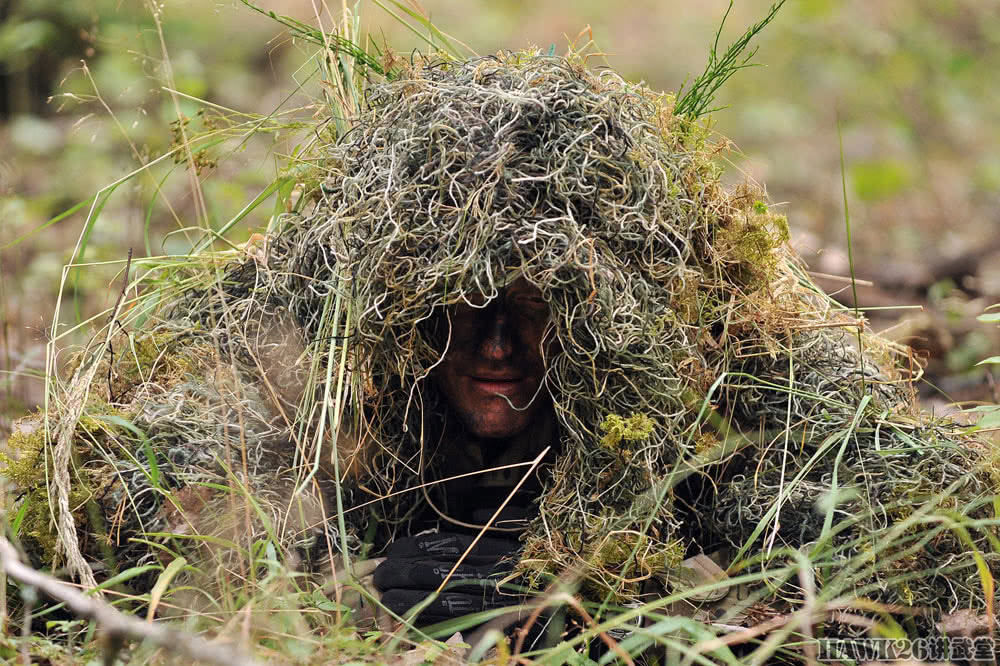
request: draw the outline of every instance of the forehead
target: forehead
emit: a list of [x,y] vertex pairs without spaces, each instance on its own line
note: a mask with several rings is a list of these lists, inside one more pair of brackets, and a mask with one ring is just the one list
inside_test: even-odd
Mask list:
[[521,296],[519,295],[542,296],[541,290],[523,277],[519,276],[504,289],[500,294],[514,295]]
[[478,309],[485,307],[498,299],[523,298],[541,298],[543,294],[541,290],[523,277],[517,276],[505,284],[497,284],[495,295],[491,297],[478,292],[465,294],[456,302],[449,307],[454,308],[470,307]]

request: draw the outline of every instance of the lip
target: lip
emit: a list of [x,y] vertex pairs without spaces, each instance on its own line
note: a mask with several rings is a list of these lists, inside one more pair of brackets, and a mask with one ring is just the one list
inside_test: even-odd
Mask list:
[[472,376],[467,377],[474,388],[489,394],[507,394],[519,388],[525,378],[521,377],[504,377]]

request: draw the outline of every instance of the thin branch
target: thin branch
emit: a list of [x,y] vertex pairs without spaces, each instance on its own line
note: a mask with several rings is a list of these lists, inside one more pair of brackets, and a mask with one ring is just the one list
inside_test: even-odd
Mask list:
[[[113,310],[113,316],[117,316],[120,311],[121,304],[125,296],[129,286],[129,278],[133,254],[133,250],[130,246],[128,253],[120,292]],[[112,379],[113,381],[114,352],[112,344],[109,337],[108,352],[110,356],[108,367],[107,379],[109,398],[109,403],[115,403],[117,398],[114,394]],[[108,323],[113,329],[116,323],[122,327],[122,323],[115,318]]]
[[257,666],[257,662],[234,646],[210,642],[196,635],[176,631],[161,624],[147,624],[138,618],[125,614],[102,602],[49,575],[32,569],[21,562],[16,549],[6,538],[0,536],[0,565],[9,577],[24,585],[34,588],[57,601],[64,603],[76,616],[95,622],[101,631],[107,636],[109,645],[120,645],[124,640],[147,641],[170,652],[188,659],[223,666]]
[[[634,662],[629,655],[610,635],[603,631],[598,631],[598,634],[602,641],[624,661],[629,666],[635,666]],[[592,630],[597,624],[594,620],[577,599],[573,595],[566,594],[563,598],[565,602],[571,606],[583,619]]]

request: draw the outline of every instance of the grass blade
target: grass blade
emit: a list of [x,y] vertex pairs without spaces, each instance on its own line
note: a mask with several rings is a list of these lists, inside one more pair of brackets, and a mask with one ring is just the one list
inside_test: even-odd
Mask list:
[[[854,302],[855,317],[859,322],[863,322],[859,309],[859,302],[857,292],[857,286],[853,256],[853,249],[846,182],[845,164],[841,126],[838,118],[837,126],[839,147],[839,154],[845,221],[847,246],[853,302]],[[857,336],[859,351],[863,354],[862,326],[857,326]],[[860,373],[862,393],[865,393],[865,379],[863,361],[859,361],[861,364]]]
[[290,180],[290,177],[283,177],[274,180],[256,197],[227,222],[218,230],[210,230],[195,247],[191,254],[196,254],[206,249],[213,239],[224,240],[223,236],[275,192],[279,190],[284,184]]
[[687,91],[683,92],[683,85],[678,91],[678,99],[673,114],[696,119],[718,109],[711,106],[714,101],[715,94],[728,79],[739,70],[755,65],[749,62],[757,52],[757,48],[752,49],[744,58],[744,53],[752,40],[774,19],[786,0],[780,0],[771,6],[765,17],[748,28],[741,37],[729,46],[721,58],[717,54],[722,30],[733,6],[732,0],[717,31],[713,45],[710,50],[709,60],[703,73],[698,76]]
[[173,579],[187,564],[187,560],[183,557],[178,557],[172,561],[158,577],[150,593],[150,601],[147,613],[146,621],[150,623],[154,620],[156,610],[165,591]]
[[50,219],[15,239],[1,246],[0,250],[5,250],[15,246],[45,229],[63,220],[77,212],[86,206],[91,205],[98,195],[95,195],[79,202],[68,209]]
[[[396,0],[387,0],[393,5],[413,19],[439,40],[439,44],[413,27],[410,23],[387,7],[381,0],[373,0],[376,4],[396,20],[433,48],[437,50],[444,50],[456,58],[464,58],[452,41],[454,40],[441,31],[426,17],[408,8]],[[471,55],[475,55],[471,48],[462,44]]]

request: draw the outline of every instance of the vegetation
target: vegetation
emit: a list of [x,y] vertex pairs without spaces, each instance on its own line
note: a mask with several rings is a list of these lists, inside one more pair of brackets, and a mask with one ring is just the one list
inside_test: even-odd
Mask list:
[[[993,609],[991,564],[998,553],[995,509],[996,459],[983,438],[920,413],[912,401],[913,372],[901,347],[862,331],[863,322],[821,293],[787,246],[789,226],[757,185],[725,188],[718,154],[726,144],[695,118],[711,100],[678,114],[675,99],[586,66],[586,50],[562,59],[529,51],[471,60],[419,15],[411,26],[442,49],[430,57],[399,58],[368,40],[347,14],[335,40],[299,21],[282,22],[321,49],[313,62],[324,94],[300,113],[247,116],[216,107],[178,117],[168,159],[148,161],[122,183],[170,176],[189,182],[199,226],[182,226],[193,250],[117,263],[116,305],[77,328],[97,334],[60,375],[56,356],[68,335],[53,326],[46,410],[8,443],[6,476],[14,485],[8,523],[41,568],[67,565],[77,576],[99,578],[109,600],[222,636],[241,636],[261,658],[284,661],[434,659],[458,650],[437,642],[462,625],[383,636],[354,632],[337,598],[328,599],[314,579],[285,567],[291,560],[313,572],[385,542],[387,534],[407,524],[395,505],[360,503],[362,489],[384,496],[417,486],[398,456],[423,450],[403,434],[422,425],[409,408],[436,356],[427,317],[461,299],[490,296],[514,269],[539,285],[553,310],[563,349],[596,349],[556,358],[549,378],[559,398],[565,451],[526,543],[523,568],[551,605],[581,606],[582,631],[532,660],[587,662],[588,646],[613,627],[630,630],[619,647],[635,655],[649,647],[731,663],[746,658],[729,643],[747,643],[751,659],[809,654],[797,641],[818,630],[843,631],[833,616],[848,611],[870,630],[894,635],[927,633],[931,617],[887,612],[898,607]],[[586,121],[556,126],[548,135],[562,166],[481,151],[474,113],[499,92],[578,109]],[[197,178],[219,169],[224,145],[290,133],[300,137],[278,175],[217,220]],[[730,545],[729,579],[709,585],[722,590],[750,583],[753,595],[713,618],[673,612],[706,590],[689,586],[680,560],[690,543]],[[29,648],[39,659],[80,648],[84,657],[100,651],[82,626],[46,607],[30,623],[50,633],[2,649]],[[394,172],[385,145],[404,151],[402,137],[426,137],[438,160],[406,160],[414,178],[381,198]],[[549,228],[510,228],[522,244],[495,233],[469,238],[467,230],[504,224],[489,214],[500,196],[520,212],[516,219],[557,219]],[[447,106],[465,94],[460,120],[469,149],[457,152],[425,133],[448,122]],[[94,196],[73,262],[80,266],[118,182]],[[555,172],[560,216],[534,209],[527,181]],[[541,123],[519,105],[509,105],[511,142]],[[462,190],[446,199],[414,183],[421,173]],[[662,597],[635,609],[622,604],[642,599],[640,581],[656,577]],[[337,434],[370,432],[394,453],[366,454],[361,440]],[[88,271],[66,271],[60,293],[72,298]],[[769,636],[744,636],[731,628],[778,620]],[[276,201],[265,225],[248,226],[272,195]],[[622,220],[656,223],[633,238]],[[584,140],[592,118],[603,119],[604,135]],[[69,514],[80,529],[69,540],[64,521],[45,520]],[[930,571],[948,557],[947,582]],[[161,659],[139,645],[132,659]],[[564,238],[590,242],[588,256]],[[494,659],[519,647],[499,642]],[[630,624],[641,613],[650,623],[639,631]],[[586,301],[595,307],[586,317],[573,309]],[[696,498],[693,514],[675,498]],[[712,77],[691,87],[714,92]],[[583,197],[595,187],[616,196]],[[49,499],[64,491],[65,508]],[[333,439],[340,456],[323,449]]]

